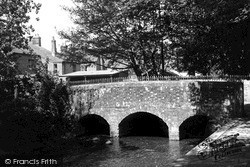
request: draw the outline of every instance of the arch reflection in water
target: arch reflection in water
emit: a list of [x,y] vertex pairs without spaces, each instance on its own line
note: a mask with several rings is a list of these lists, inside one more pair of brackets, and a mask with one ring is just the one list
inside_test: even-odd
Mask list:
[[119,137],[132,136],[151,136],[168,137],[168,127],[166,123],[160,118],[152,114],[144,112],[139,112],[131,114],[122,120],[119,125]]

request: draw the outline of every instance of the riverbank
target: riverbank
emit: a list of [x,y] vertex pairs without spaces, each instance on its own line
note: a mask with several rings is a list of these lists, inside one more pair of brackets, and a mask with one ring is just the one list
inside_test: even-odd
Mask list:
[[250,119],[249,117],[245,119],[235,119],[217,131],[207,138],[208,144],[210,139],[212,141],[225,138],[229,136],[238,134],[237,138],[239,143],[243,145],[230,150],[229,149],[218,151],[217,150],[216,154],[208,151],[209,148],[207,147],[206,142],[198,145],[188,152],[182,157],[177,159],[171,166],[178,167],[211,167],[209,166],[218,167],[250,167]]

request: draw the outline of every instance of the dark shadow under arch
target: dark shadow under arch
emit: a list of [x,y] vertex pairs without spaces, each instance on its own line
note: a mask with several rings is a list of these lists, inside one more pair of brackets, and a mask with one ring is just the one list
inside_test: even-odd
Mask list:
[[90,114],[83,117],[79,120],[80,125],[82,129],[82,134],[87,136],[90,135],[110,135],[110,127],[108,123],[105,119],[98,115],[92,114]]
[[203,138],[201,139],[208,137],[212,132],[212,120],[210,117],[202,115],[196,115],[188,118],[180,125],[179,129],[180,141],[181,139],[196,138]]
[[120,137],[131,136],[153,136],[168,137],[168,127],[166,123],[160,118],[152,114],[144,112],[138,112],[129,115],[122,120],[119,125],[119,135]]

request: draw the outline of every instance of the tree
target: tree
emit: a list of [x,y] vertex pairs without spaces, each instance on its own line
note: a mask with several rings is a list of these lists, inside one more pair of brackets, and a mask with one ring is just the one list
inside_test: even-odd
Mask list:
[[28,40],[24,36],[28,34],[33,30],[32,26],[28,26],[27,24],[30,18],[31,17],[27,14],[34,10],[38,13],[40,6],[40,4],[35,3],[31,0],[17,0],[13,1],[9,0],[1,0],[0,3],[0,78],[2,78],[8,76],[13,76],[14,70],[15,72],[13,61],[9,55],[8,55],[12,50],[14,48],[28,48]]
[[[1,122],[0,131],[1,131],[0,140],[1,144],[0,149],[18,154],[25,153],[34,153],[35,150],[44,150],[56,151],[55,149],[60,143],[61,139],[67,132],[71,132],[75,121],[72,117],[70,111],[70,93],[67,85],[50,75],[42,72],[33,77],[25,76],[21,79],[5,80],[0,83],[0,124]],[[17,90],[15,98],[13,95],[13,87],[16,85]]]
[[235,74],[249,74],[250,72],[247,64],[250,64],[249,53],[250,46],[249,31],[249,2],[246,0],[237,1],[231,0],[224,0],[220,1],[214,0],[205,0],[201,1],[195,0],[186,0],[176,6],[172,16],[176,16],[172,19],[172,23],[176,25],[176,29],[172,33],[172,39],[173,45],[179,58],[179,70],[188,70],[190,74],[194,74],[195,71],[206,75],[215,74],[219,74],[223,75],[228,74],[230,75]]
[[[71,56],[80,58],[84,55],[97,57],[102,56],[109,61],[111,65],[117,63],[123,64],[127,68],[133,68],[136,74],[139,76],[150,71],[152,75],[159,75],[163,71],[165,66],[179,69],[181,71],[187,71],[193,76],[196,71],[205,75],[216,74],[249,74],[248,65],[250,63],[249,54],[249,4],[247,0],[243,0],[235,2],[234,0],[181,0],[177,1],[173,0],[168,1],[160,0],[155,1],[151,0],[142,0],[138,1],[130,0],[115,0],[111,1],[103,0],[73,0],[77,6],[72,9],[68,9],[74,17],[74,21],[78,26],[76,30],[69,33],[61,32],[61,36],[71,41],[71,47],[67,50],[72,53]],[[169,44],[165,41],[171,41]],[[69,50],[74,50],[74,53]]]
[[68,57],[70,58],[81,57],[83,54],[85,59],[89,56],[99,57],[100,56],[109,61],[109,65],[114,66],[114,64],[122,64],[124,68],[133,68],[137,76],[139,76],[150,71],[154,75],[159,75],[165,66],[166,52],[166,43],[164,43],[168,37],[168,33],[170,29],[170,22],[168,14],[165,11],[167,6],[163,4],[160,0],[142,0],[138,1],[118,0],[114,0],[110,1],[106,0],[73,0],[76,6],[70,9],[66,8],[73,16],[74,22],[78,27],[75,31],[69,32],[61,32],[60,34],[63,38],[68,39],[71,43],[68,47],[68,51],[72,50],[76,51],[74,57]]

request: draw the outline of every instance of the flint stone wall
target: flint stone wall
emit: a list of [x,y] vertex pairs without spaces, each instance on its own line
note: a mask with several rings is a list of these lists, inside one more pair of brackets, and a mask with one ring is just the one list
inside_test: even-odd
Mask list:
[[145,112],[153,114],[159,117],[168,125],[169,131],[169,136],[170,140],[179,140],[179,126],[188,118],[197,114],[206,115],[210,117],[218,117],[218,115],[223,114],[229,117],[238,117],[244,115],[243,106],[243,84],[239,82],[220,82],[183,80],[184,81],[151,81],[131,82],[109,83],[86,85],[72,86],[72,113],[79,117],[85,116],[87,114],[95,114],[104,118],[110,126],[110,136],[119,136],[119,123],[129,115],[138,112]]

